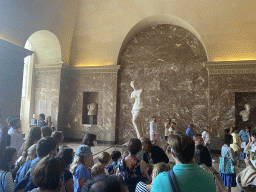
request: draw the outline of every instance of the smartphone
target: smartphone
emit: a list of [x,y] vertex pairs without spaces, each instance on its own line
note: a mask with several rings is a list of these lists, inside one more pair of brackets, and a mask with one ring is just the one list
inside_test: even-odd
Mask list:
[[23,156],[20,156],[16,162],[16,165],[19,165],[21,162],[23,158]]

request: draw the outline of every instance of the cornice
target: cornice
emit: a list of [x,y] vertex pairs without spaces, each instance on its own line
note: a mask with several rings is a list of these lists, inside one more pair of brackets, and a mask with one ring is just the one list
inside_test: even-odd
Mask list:
[[34,64],[35,68],[38,69],[46,69],[47,67],[47,69],[51,68],[56,69],[60,69],[64,67],[67,67],[61,63],[57,64]]
[[209,72],[211,74],[255,74],[256,72],[256,60],[250,60],[246,61],[230,61],[212,62],[204,62],[203,64]]
[[79,66],[75,67],[70,67],[71,70],[77,71],[81,71],[91,73],[117,73],[120,68],[120,65],[107,65],[105,66],[87,66],[77,67]]

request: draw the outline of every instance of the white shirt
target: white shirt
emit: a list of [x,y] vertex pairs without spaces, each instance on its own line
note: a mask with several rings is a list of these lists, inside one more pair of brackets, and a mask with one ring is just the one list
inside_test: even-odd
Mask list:
[[21,130],[17,130],[11,127],[9,131],[8,132],[8,133],[11,137],[11,142],[10,146],[13,147],[15,147],[18,153],[20,149],[23,144],[23,138]]
[[157,131],[157,123],[153,121],[151,121],[150,124],[150,140],[155,140],[156,139]]
[[202,134],[202,138],[203,138],[205,144],[209,144],[210,142],[210,136],[208,132],[204,131]]
[[171,128],[172,129],[171,127],[170,129],[171,123],[169,125],[168,121],[165,125],[165,136],[169,136],[169,132]]

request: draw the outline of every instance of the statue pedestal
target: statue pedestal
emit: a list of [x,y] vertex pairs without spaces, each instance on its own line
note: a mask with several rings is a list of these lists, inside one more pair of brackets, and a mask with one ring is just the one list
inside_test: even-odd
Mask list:
[[89,124],[97,124],[97,115],[90,115],[89,118]]

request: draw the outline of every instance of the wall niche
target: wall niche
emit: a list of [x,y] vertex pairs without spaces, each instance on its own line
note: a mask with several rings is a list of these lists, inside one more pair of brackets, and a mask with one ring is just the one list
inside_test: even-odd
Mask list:
[[84,92],[83,95],[83,103],[82,120],[82,124],[84,124],[97,125],[97,121],[98,107],[98,92]]

